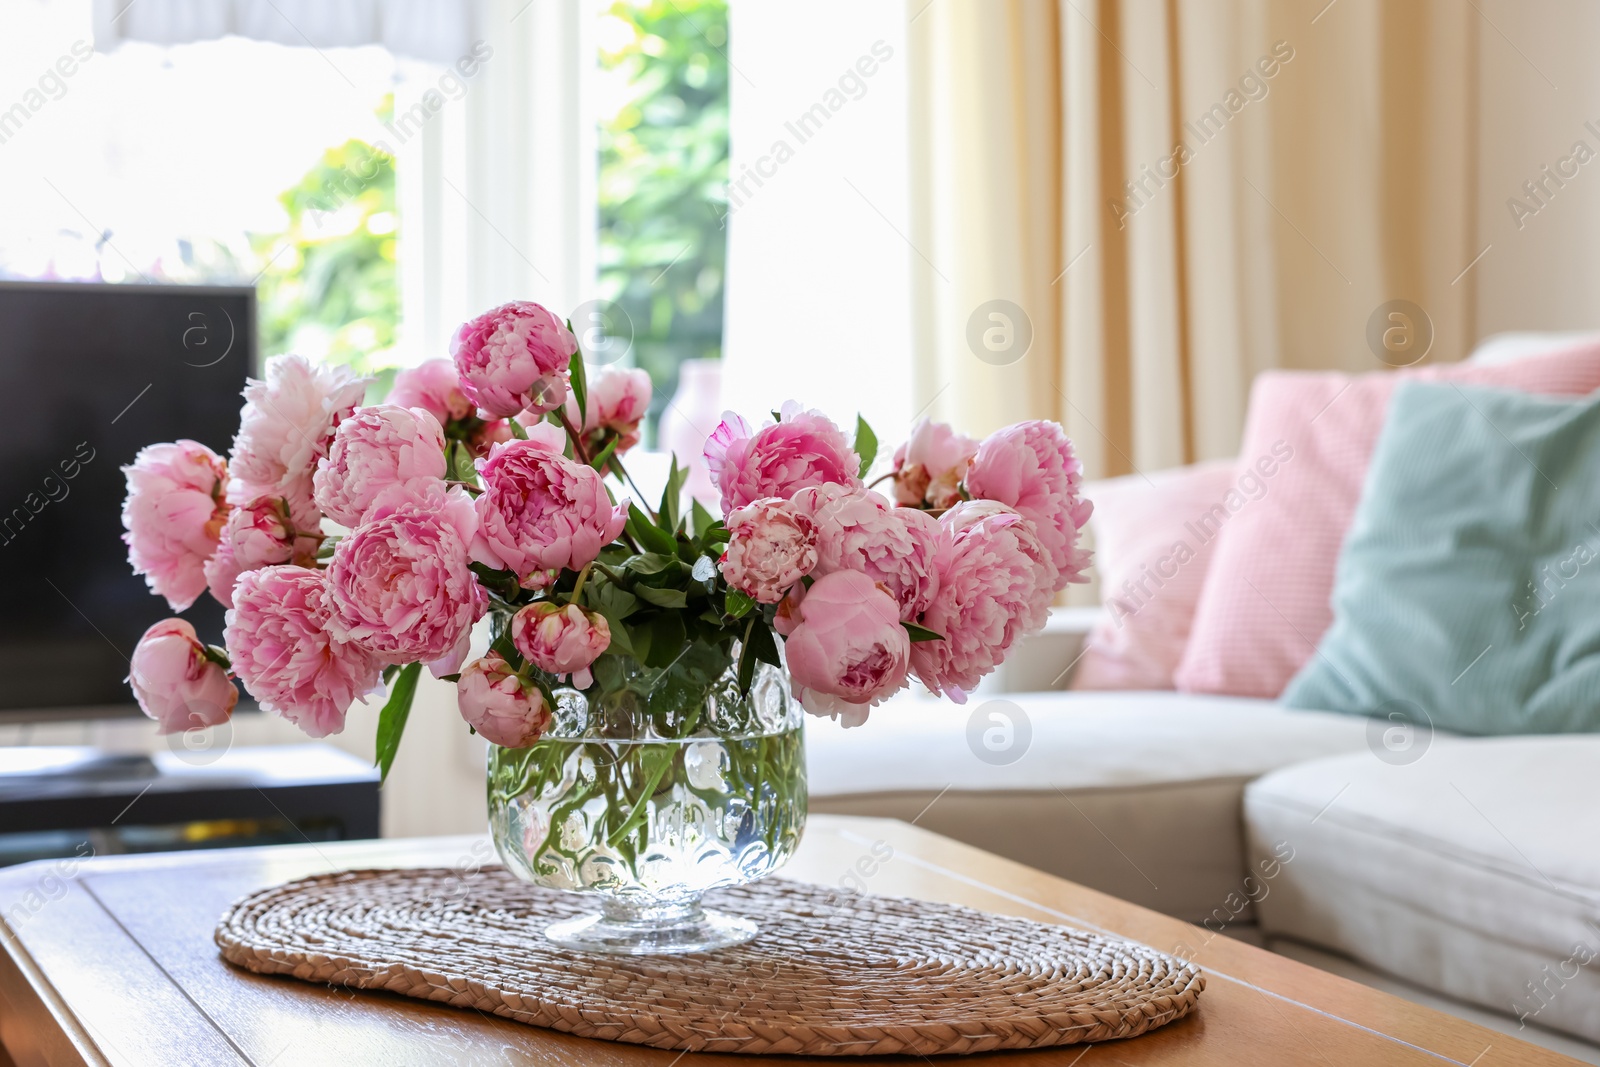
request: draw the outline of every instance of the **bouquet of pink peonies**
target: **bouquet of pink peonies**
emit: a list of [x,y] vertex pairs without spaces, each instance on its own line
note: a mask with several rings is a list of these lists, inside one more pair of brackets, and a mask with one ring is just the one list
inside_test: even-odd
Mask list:
[[[318,738],[342,730],[350,705],[389,689],[377,723],[379,766],[388,772],[423,668],[456,684],[462,718],[494,745],[522,749],[540,740],[565,689],[597,696],[622,692],[640,664],[667,679],[658,699],[693,708],[731,670],[747,690],[757,662],[786,665],[793,694],[809,712],[860,724],[872,707],[916,679],[959,702],[1027,634],[1041,628],[1056,592],[1082,578],[1088,560],[1077,539],[1092,506],[1080,497],[1081,469],[1061,428],[1052,422],[1021,422],[978,442],[924,420],[892,457],[892,501],[862,483],[878,449],[871,429],[858,419],[853,443],[825,416],[790,403],[759,429],[730,412],[708,440],[704,456],[721,496],[721,516],[682,499],[686,474],[674,460],[657,508],[645,508],[622,459],[637,442],[651,387],[643,371],[610,369],[590,380],[572,330],[537,303],[511,302],[458,329],[449,361],[435,360],[400,374],[386,403],[361,406],[367,381],[295,356],[278,357],[245,390],[241,425],[227,461],[192,440],[146,447],[130,466],[123,516],[132,567],[179,612],[207,590],[228,609],[223,646],[206,645],[183,619],[167,619],[148,630],[132,658],[129,681],[142,708],[167,731],[214,726],[236,705],[235,677],[260,704]],[[489,617],[488,648],[472,656],[474,625]]]

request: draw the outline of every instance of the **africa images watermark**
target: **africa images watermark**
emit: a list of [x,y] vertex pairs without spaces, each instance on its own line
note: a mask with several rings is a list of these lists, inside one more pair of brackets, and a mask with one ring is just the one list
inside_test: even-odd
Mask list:
[[335,176],[325,179],[320,193],[309,200],[308,215],[312,228],[320,230],[333,217],[363,192],[385,166],[393,167],[396,149],[421,132],[425,125],[450,102],[462,100],[469,91],[469,81],[480,73],[484,64],[494,55],[493,47],[480,39],[437,79],[436,87],[424,91],[418,101],[402,112],[398,112],[384,126],[394,140],[378,139],[371,144],[372,152],[360,161],[349,163]]
[[75,40],[68,51],[42,72],[36,80],[36,87],[31,87],[25,91],[19,101],[0,112],[0,144],[4,144],[17,134],[24,124],[53,100],[60,100],[68,91],[67,80],[77,73],[82,63],[86,63],[94,54],[92,45],[82,40]]
[[1251,503],[1264,497],[1269,489],[1269,482],[1295,455],[1293,447],[1284,439],[1273,443],[1268,452],[1246,467],[1220,501],[1207,508],[1183,526],[1183,533],[1157,558],[1141,565],[1138,578],[1125,579],[1120,589],[1107,591],[1104,599],[1107,611],[1115,626],[1121,628],[1125,619],[1136,615],[1157,598],[1166,584],[1176,578],[1183,567],[1198,557],[1199,550],[1215,539],[1225,523]]
[[1124,182],[1124,198],[1113,198],[1108,201],[1108,208],[1122,230],[1127,221],[1146,205],[1195,158],[1200,149],[1219,136],[1233,118],[1251,102],[1265,99],[1270,91],[1270,82],[1295,56],[1295,51],[1286,40],[1280,40],[1238,78],[1238,87],[1229,89],[1223,98],[1193,120],[1184,122],[1184,128],[1195,140],[1192,148],[1187,137],[1174,146],[1170,154],[1140,168],[1138,177]]
[[78,476],[83,467],[95,459],[98,452],[86,441],[76,445],[73,456],[58,462],[56,469],[45,475],[40,484],[40,489],[30,491],[25,495],[21,504],[13,507],[9,513],[0,518],[0,545],[8,545],[16,539],[33,519],[52,503],[60,503],[67,498],[71,490],[70,482]]
[[[1507,198],[1506,205],[1517,230],[1524,229],[1527,219],[1536,215],[1551,204],[1560,190],[1579,175],[1581,167],[1596,158],[1597,152],[1586,140],[1580,139],[1573,143],[1567,155],[1558,158],[1553,166],[1548,164],[1542,166],[1538,175],[1523,182],[1521,188],[1527,200],[1513,196]],[[1584,129],[1600,140],[1600,127],[1592,120],[1584,123]]]
[[824,92],[819,101],[793,119],[784,123],[784,129],[794,138],[794,144],[782,137],[775,140],[766,153],[756,158],[753,165],[744,163],[739,176],[730,178],[727,184],[727,208],[719,220],[722,224],[747,203],[764,184],[778,173],[779,168],[796,156],[796,148],[812,139],[834,115],[838,113],[851,101],[860,101],[868,91],[868,81],[895,55],[892,46],[880,39],[839,76],[834,86]]

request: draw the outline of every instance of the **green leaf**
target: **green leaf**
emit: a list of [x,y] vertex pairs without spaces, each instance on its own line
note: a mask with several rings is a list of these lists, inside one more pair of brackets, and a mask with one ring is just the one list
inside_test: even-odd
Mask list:
[[630,632],[622,623],[613,620],[607,615],[611,638],[608,650],[623,654],[633,658],[637,658],[636,650],[631,639]]
[[669,474],[657,514],[659,527],[668,533],[672,534],[678,531],[682,490],[687,477],[687,471],[679,468],[675,454],[673,454]]
[[451,441],[447,450],[447,462],[449,477],[453,480],[463,482],[469,485],[478,485],[479,481],[470,448],[464,441],[457,439]]
[[396,664],[390,664],[383,668],[381,676],[385,684],[391,683],[400,670],[400,666]]
[[756,658],[752,636],[756,627],[764,625],[759,615],[751,615],[744,632],[738,666],[737,681],[741,694],[748,694],[756,662]]
[[317,560],[324,560],[331,559],[338,544],[343,538],[338,535],[326,535],[318,548],[316,556]]
[[860,466],[859,475],[864,477],[875,460],[879,446],[877,437],[867,422],[858,413],[854,450],[860,458]]
[[515,416],[507,420],[514,438],[521,440],[528,440],[526,430]]
[[611,459],[621,439],[614,435],[605,445],[590,461],[590,466],[597,471],[603,470]]
[[670,609],[681,609],[687,607],[687,596],[683,590],[655,588],[645,585],[635,586],[634,592],[639,598],[657,606]]
[[653,575],[675,565],[677,561],[675,556],[657,552],[647,552],[632,556],[624,565],[624,569],[631,574],[640,575]]
[[741,618],[755,606],[756,600],[739,590],[731,588],[727,590],[725,601],[727,615],[735,619]]
[[647,550],[672,555],[676,550],[676,540],[672,535],[662,530],[641,511],[637,505],[630,502],[627,529],[641,547]]
[[615,626],[637,609],[637,598],[631,593],[614,584],[607,582],[599,584],[598,601],[598,608]]
[[648,662],[651,654],[652,636],[652,629],[647,625],[633,625],[629,631],[629,639],[636,659],[642,662]]
[[702,540],[711,528],[718,524],[718,520],[711,515],[703,506],[698,499],[691,499],[691,519],[695,537]]
[[912,643],[940,640],[945,640],[944,635],[910,622],[900,623],[907,632]]
[[750,639],[756,658],[773,666],[781,666],[781,662],[776,644],[771,631],[763,621],[761,621],[751,630]]
[[684,651],[686,634],[681,614],[673,610],[655,615],[649,626],[651,634],[650,651],[644,661],[647,666],[661,668],[671,666]]
[[[570,384],[578,410],[579,416],[577,425],[580,432],[586,421],[586,411],[587,393],[586,370],[581,349],[575,349],[569,363]],[[571,331],[570,320],[567,327]]]
[[484,588],[506,600],[514,599],[520,593],[520,584],[514,572],[507,570],[497,570],[483,563],[474,561],[469,563],[469,567],[478,577]]
[[380,713],[376,737],[376,755],[375,764],[380,770],[380,781],[385,780],[395,757],[411,708],[422,666],[419,661],[401,667],[391,688],[388,700]]

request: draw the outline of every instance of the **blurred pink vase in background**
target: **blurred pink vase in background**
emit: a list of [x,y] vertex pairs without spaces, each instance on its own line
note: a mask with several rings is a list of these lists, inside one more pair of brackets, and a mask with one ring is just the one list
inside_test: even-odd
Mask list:
[[712,480],[703,455],[706,439],[722,419],[721,394],[721,360],[691,359],[680,363],[678,387],[660,418],[657,440],[657,450],[676,454],[680,467],[689,469],[690,475],[686,485],[689,495],[720,515],[720,492]]

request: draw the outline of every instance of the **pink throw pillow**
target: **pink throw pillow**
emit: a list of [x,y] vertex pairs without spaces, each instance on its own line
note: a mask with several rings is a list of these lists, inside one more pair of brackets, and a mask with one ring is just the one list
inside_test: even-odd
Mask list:
[[1458,363],[1410,370],[1349,375],[1335,372],[1267,371],[1255,379],[1240,456],[1241,465],[1285,447],[1290,454],[1264,496],[1231,519],[1218,539],[1175,683],[1180,691],[1276,698],[1309,657],[1332,621],[1330,601],[1339,550],[1358,503],[1368,464],[1396,382],[1410,378],[1509,388],[1542,395],[1584,395],[1600,387],[1600,343],[1587,341],[1562,350],[1501,364]]
[[1085,496],[1095,504],[1090,520],[1103,612],[1088,638],[1070,686],[1074,690],[1172,690],[1173,672],[1182,657],[1218,533],[1213,508],[1244,500],[1253,489],[1236,484],[1235,461],[1230,458],[1143,475],[1135,474],[1085,485]]

